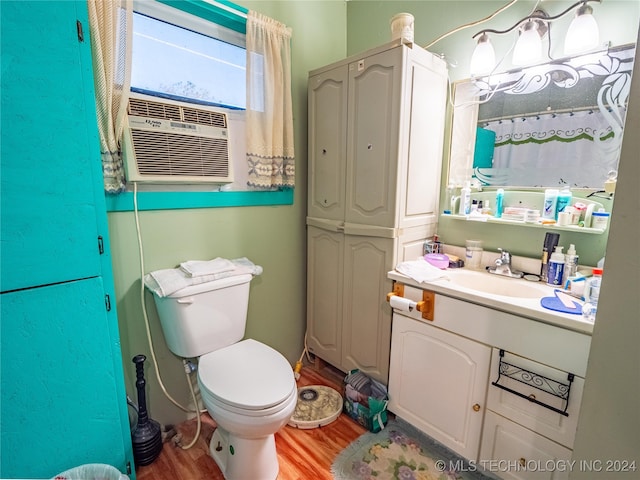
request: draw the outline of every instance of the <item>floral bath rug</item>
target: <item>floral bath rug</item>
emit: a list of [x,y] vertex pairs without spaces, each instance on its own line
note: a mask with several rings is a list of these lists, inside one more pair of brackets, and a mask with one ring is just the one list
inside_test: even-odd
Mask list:
[[402,420],[394,419],[381,431],[375,434],[370,432],[364,434],[356,440],[337,456],[332,466],[332,473],[335,480],[476,480],[497,478],[466,462],[448,449]]

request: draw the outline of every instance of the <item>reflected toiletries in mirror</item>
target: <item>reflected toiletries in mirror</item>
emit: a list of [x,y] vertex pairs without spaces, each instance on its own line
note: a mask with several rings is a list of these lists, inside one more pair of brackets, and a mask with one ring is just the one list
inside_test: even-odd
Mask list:
[[602,189],[607,177],[616,176],[636,45],[630,45],[564,59],[505,73],[475,78],[457,83],[455,89],[449,182],[458,186],[475,178],[481,185],[520,187],[554,187],[566,185],[572,188]]

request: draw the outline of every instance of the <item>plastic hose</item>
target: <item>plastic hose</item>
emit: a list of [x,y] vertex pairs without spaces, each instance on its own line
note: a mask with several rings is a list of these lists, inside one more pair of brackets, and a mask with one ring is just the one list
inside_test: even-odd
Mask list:
[[[184,407],[169,394],[161,378],[159,368],[156,357],[151,334],[145,299],[144,274],[144,253],[140,228],[137,201],[137,183],[133,182],[134,192],[133,198],[134,206],[134,213],[139,251],[141,283],[140,296],[144,320],[151,358],[155,368],[156,377],[163,393],[172,403],[182,410],[188,413],[194,413],[194,410]],[[190,444],[183,448],[187,449],[194,445],[200,433],[201,423],[200,414],[206,412],[206,410],[200,411],[197,406],[198,405],[193,388],[189,373],[185,370],[189,387],[194,401],[194,406],[198,424],[196,436]],[[183,359],[183,365],[187,361]]]

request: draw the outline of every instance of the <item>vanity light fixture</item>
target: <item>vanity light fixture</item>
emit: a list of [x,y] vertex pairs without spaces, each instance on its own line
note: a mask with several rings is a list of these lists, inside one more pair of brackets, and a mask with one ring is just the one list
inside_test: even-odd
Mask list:
[[564,50],[565,54],[571,54],[583,52],[596,47],[599,41],[599,30],[598,25],[593,15],[593,8],[583,2],[577,10],[575,16],[570,25],[565,38]]
[[549,16],[542,10],[537,10],[529,16],[522,19],[506,30],[485,29],[475,34],[472,38],[478,37],[477,44],[472,56],[470,68],[470,73],[475,76],[491,72],[495,67],[495,54],[489,38],[489,34],[502,35],[517,29],[519,33],[519,37],[514,48],[513,65],[528,65],[536,62],[542,58],[542,40],[549,31],[550,23],[564,16],[571,11],[576,10],[576,15],[568,30],[565,41],[565,53],[581,53],[597,46],[599,41],[598,26],[592,14],[594,10],[586,3],[591,2],[601,2],[601,0],[583,0],[573,4],[558,15]]
[[482,33],[472,56],[470,67],[470,72],[475,75],[489,74],[495,65],[495,51],[487,33]]
[[539,61],[542,57],[542,38],[547,31],[547,27],[542,20],[530,18],[522,25],[518,39],[515,45],[512,61],[514,65],[529,65]]

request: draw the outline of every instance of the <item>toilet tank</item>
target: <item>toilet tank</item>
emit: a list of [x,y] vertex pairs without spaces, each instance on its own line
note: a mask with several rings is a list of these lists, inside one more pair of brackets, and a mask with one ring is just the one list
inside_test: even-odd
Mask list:
[[175,354],[184,358],[194,358],[238,342],[244,337],[246,322],[251,274],[242,274],[184,288],[167,297],[160,297],[154,294],[154,298],[166,342],[170,350]]

